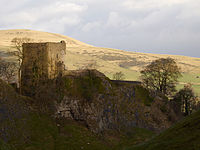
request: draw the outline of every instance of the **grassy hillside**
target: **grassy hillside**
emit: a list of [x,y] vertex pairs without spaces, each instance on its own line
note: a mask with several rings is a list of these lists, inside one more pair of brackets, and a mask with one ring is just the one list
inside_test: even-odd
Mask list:
[[[128,131],[121,131],[111,130],[105,133],[99,134],[95,134],[85,127],[82,123],[64,118],[55,118],[48,114],[39,112],[36,108],[34,104],[32,104],[36,101],[30,98],[18,95],[13,88],[1,80],[0,81],[0,150],[56,150],[79,150],[83,149],[88,150],[118,150],[123,148],[128,145],[138,144],[147,140],[151,138],[155,133],[146,129],[137,128],[133,128]],[[44,104],[41,106],[45,107]]]
[[12,140],[5,142],[0,138],[0,149],[3,150],[47,150],[45,149],[52,150],[82,150],[80,149],[88,150],[119,150],[124,148],[124,147],[143,142],[151,138],[154,133],[150,131],[143,129],[133,129],[132,133],[126,134],[127,133],[112,132],[112,130],[109,134],[102,136],[98,136],[91,132],[83,126],[75,122],[68,120],[64,120],[66,121],[61,120],[57,121],[57,123],[48,116],[39,114],[31,114],[26,117],[26,124],[24,126],[22,121],[17,121],[18,129],[21,126],[23,126],[23,134],[20,138],[16,135],[12,135]]
[[[24,130],[23,141],[19,138],[14,135],[12,135],[12,139],[5,144],[5,143],[1,142],[0,147],[0,149],[3,149],[3,147],[6,147],[11,150],[43,150],[49,149],[47,150],[52,150],[56,149],[61,150],[77,150],[84,149],[91,150],[95,149],[99,150],[104,149],[106,150],[110,148],[109,147],[105,142],[82,126],[74,122],[69,122],[64,125],[60,126],[48,116],[44,115],[32,114],[26,117],[26,124],[25,126],[23,125]],[[19,127],[22,126],[23,121],[17,121]]]
[[183,84],[191,82],[198,93],[200,86],[200,78],[195,78],[200,75],[200,58],[195,58],[183,56],[171,55],[167,55],[153,54],[133,52],[129,52],[121,50],[114,49],[108,48],[95,47],[84,43],[66,36],[61,35],[57,34],[37,31],[27,30],[0,30],[0,56],[7,57],[6,52],[14,50],[10,41],[16,37],[27,37],[31,38],[36,42],[58,42],[62,40],[66,42],[67,49],[67,53],[63,59],[66,65],[69,70],[73,70],[83,68],[90,64],[95,64],[94,67],[105,74],[110,78],[112,78],[112,75],[116,72],[121,71],[125,74],[126,80],[139,80],[139,72],[142,68],[153,60],[163,57],[170,57],[174,58],[182,69],[183,74],[183,78],[180,79],[180,83],[178,88],[183,87]]
[[181,121],[174,126],[157,136],[153,139],[148,142],[136,147],[128,148],[127,150],[172,150],[199,150],[200,148],[200,111],[199,111],[195,113]]

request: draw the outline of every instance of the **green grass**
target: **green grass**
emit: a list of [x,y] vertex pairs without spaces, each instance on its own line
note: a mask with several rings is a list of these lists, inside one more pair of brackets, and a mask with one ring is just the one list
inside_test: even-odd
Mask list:
[[[139,80],[140,73],[138,72],[127,69],[120,69],[121,72],[125,75],[125,79],[123,80],[137,81]],[[113,79],[113,74],[110,74],[106,73],[106,76],[111,79]],[[118,72],[118,70],[115,71]]]
[[[198,76],[200,77],[200,74],[194,73],[188,74],[190,73],[185,73],[181,74],[183,75],[179,80],[180,83],[178,84],[176,89],[179,90],[184,87],[185,84],[190,83],[191,83],[195,93],[200,96],[200,78],[198,78],[196,77]],[[122,71],[125,75],[125,79],[123,80],[137,81],[139,80],[140,74],[140,73],[135,71],[131,71],[127,69],[123,69],[125,70],[119,70]],[[111,79],[113,78],[113,74],[107,74],[105,75]]]
[[187,73],[185,73],[182,75],[184,76],[179,79],[180,82],[189,83],[200,83],[200,78],[198,78],[196,77],[199,76],[200,77],[200,74],[194,73],[189,73],[191,74]]
[[106,150],[109,149],[108,145],[96,135],[92,133],[87,129],[85,127],[81,126],[74,122],[69,122],[63,126],[59,129],[61,133],[57,138],[56,141],[56,149],[61,150],[78,150],[82,149],[91,150],[95,149],[99,150],[104,149]]
[[183,75],[179,80],[180,83],[177,85],[177,90],[179,90],[183,88],[184,86],[185,85],[189,83],[193,84],[192,85],[192,89],[193,88],[196,95],[200,96],[200,78],[198,78],[196,77],[200,75],[196,74],[192,74],[184,73]]
[[180,83],[177,85],[177,89],[179,90],[184,87],[185,84],[191,83],[195,93],[198,95],[200,95],[200,78],[198,78],[196,77],[200,75],[198,74],[192,74],[184,73],[183,75],[179,80]]
[[45,115],[37,114],[33,113],[21,120],[26,120],[26,126],[22,125],[23,121],[17,121],[17,128],[23,127],[23,132],[20,133],[20,136],[13,136],[11,140],[7,143],[0,141],[0,150],[79,150],[83,149],[88,150],[119,150],[131,145],[134,145],[145,141],[151,138],[154,134],[153,132],[146,129],[137,128],[133,128],[128,131],[126,130],[118,132],[114,130],[108,132],[103,135],[99,135],[95,134],[90,131],[85,127],[72,120],[61,119],[56,121],[51,119],[49,116]]
[[[200,74],[194,73],[195,74],[190,73],[192,74],[186,73],[181,74],[183,75],[179,80],[180,83],[178,84],[176,89],[179,90],[184,87],[185,84],[190,83],[191,83],[195,93],[199,96],[200,96],[200,78],[198,78],[196,77],[198,76],[200,77]],[[140,74],[139,72],[127,70],[125,69],[121,71],[125,74],[125,79],[123,80],[137,81],[139,80]],[[111,74],[107,74],[105,75],[111,79],[113,78],[113,75]]]
[[[45,115],[31,114],[26,118],[26,126],[23,126],[23,134],[20,136],[24,136],[24,140],[22,142],[21,137],[15,137],[13,134],[12,140],[11,140],[7,143],[0,142],[0,150],[7,149],[5,148],[10,148],[10,150],[81,150],[79,149],[94,150],[92,149],[100,150],[104,149],[106,150],[110,148],[105,144],[103,140],[102,140],[83,126],[71,121],[63,123],[64,124],[58,124],[61,126],[58,126],[56,122],[49,117]],[[19,121],[18,125],[23,122]]]
[[199,150],[200,148],[200,111],[199,111],[187,117],[162,133],[151,140],[143,144],[133,147],[127,148],[127,150]]
[[[117,141],[115,137],[115,140],[111,140],[110,139],[110,143],[114,144],[113,145],[113,150],[122,150],[129,146],[138,144],[148,140],[154,136],[155,134],[155,133],[149,130],[141,128],[132,128],[131,130],[127,131],[125,129],[120,132],[122,133],[118,135],[119,141],[118,139]],[[114,136],[116,137],[116,135]]]
[[0,150],[11,150],[12,148],[7,144],[1,140],[0,141]]

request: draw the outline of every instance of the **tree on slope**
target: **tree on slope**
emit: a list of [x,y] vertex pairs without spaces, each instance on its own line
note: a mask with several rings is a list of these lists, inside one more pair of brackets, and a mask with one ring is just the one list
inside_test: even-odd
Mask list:
[[156,92],[160,92],[167,96],[171,96],[174,91],[175,93],[175,87],[178,81],[178,78],[182,76],[181,75],[180,69],[177,65],[176,61],[174,59],[170,58],[161,58],[152,62],[148,65],[140,72],[141,74],[141,76],[140,76],[144,86],[147,88]]
[[8,83],[12,83],[15,79],[18,67],[17,69],[17,66],[15,62],[10,62],[3,60],[0,58],[0,78]]
[[28,43],[34,40],[31,39],[26,37],[20,38],[16,38],[18,37],[14,38],[13,38],[11,42],[12,43],[12,47],[16,50],[14,51],[13,51],[10,53],[17,57],[18,65],[19,66],[18,73],[18,82],[20,88],[21,85],[21,66],[24,55],[23,57],[23,51],[22,47],[23,43]]
[[196,97],[192,88],[191,84],[186,84],[188,85],[185,85],[183,89],[179,90],[179,92],[177,92],[174,98],[174,102],[175,100],[179,105],[180,109],[186,116],[191,114],[192,112],[192,110],[195,105],[197,97]]

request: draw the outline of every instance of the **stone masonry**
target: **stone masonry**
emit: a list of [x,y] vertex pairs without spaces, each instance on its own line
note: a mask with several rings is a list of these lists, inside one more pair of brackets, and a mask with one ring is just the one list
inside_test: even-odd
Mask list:
[[22,93],[26,95],[34,94],[34,88],[35,86],[35,89],[39,82],[45,81],[47,79],[52,79],[56,77],[60,74],[61,74],[64,69],[64,64],[61,58],[65,54],[66,50],[66,42],[62,41],[58,43],[49,42],[43,43],[24,43],[23,46],[23,59],[21,71],[21,85]]

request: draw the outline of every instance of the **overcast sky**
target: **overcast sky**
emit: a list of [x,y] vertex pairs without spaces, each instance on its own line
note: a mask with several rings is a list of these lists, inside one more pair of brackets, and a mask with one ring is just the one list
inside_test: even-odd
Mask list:
[[200,0],[0,0],[0,29],[31,29],[63,34],[92,45],[96,46],[114,48],[133,51],[142,52],[155,53],[174,54],[200,57]]

